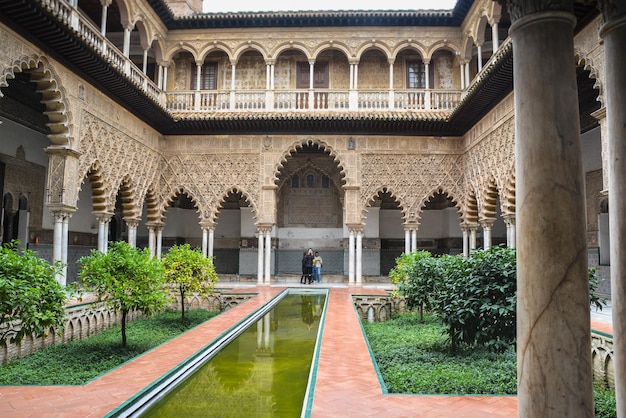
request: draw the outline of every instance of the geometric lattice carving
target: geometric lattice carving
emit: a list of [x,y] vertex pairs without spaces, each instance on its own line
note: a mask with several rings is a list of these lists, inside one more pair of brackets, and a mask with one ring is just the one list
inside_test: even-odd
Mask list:
[[195,203],[204,220],[215,221],[222,200],[230,191],[234,190],[241,193],[256,213],[260,188],[259,173],[259,154],[185,154],[172,156],[166,159],[161,170],[159,189],[163,194],[160,202],[169,202],[176,193],[183,186],[189,196]]

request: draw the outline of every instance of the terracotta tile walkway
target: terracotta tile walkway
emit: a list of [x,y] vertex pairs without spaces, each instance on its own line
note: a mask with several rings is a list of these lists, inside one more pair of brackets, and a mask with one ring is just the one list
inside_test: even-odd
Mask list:
[[[312,406],[312,416],[316,418],[337,417],[482,417],[517,417],[517,397],[384,395],[364,340],[351,300],[351,294],[376,294],[384,291],[376,288],[358,288],[332,287],[325,324]],[[0,416],[4,418],[15,417],[66,417],[70,418],[101,417],[115,408],[240,320],[261,306],[284,289],[279,287],[243,287],[233,291],[259,293],[255,297],[183,335],[83,386],[0,386]]]

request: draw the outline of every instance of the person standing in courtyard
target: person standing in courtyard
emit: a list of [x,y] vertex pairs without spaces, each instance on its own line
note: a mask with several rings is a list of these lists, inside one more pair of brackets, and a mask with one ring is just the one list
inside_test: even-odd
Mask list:
[[321,283],[321,270],[323,262],[322,258],[316,250],[315,255],[313,262],[313,280]]
[[305,274],[305,282],[308,282],[308,284],[312,284],[312,273],[314,256],[313,251],[310,247],[304,257],[303,262]]

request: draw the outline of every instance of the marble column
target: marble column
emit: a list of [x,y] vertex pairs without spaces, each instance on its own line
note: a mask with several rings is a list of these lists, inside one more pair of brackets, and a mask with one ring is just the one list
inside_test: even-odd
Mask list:
[[62,225],[62,242],[61,261],[63,264],[63,269],[62,274],[66,281],[67,279],[67,264],[68,256],[69,234],[69,219],[71,214],[66,213],[63,218]]
[[108,6],[110,6],[112,2],[112,0],[102,0],[100,1],[101,5],[101,35],[106,36],[107,19],[108,11]]
[[124,220],[127,226],[128,233],[128,237],[127,237],[129,245],[136,248],[137,228],[140,221],[141,220],[134,218],[125,218]]
[[153,258],[155,255],[155,242],[156,244],[155,227],[152,225],[147,225],[148,231],[148,246],[150,253],[150,254]]
[[495,54],[499,47],[499,42],[498,25],[498,21],[494,20],[490,22],[492,31],[492,53]]
[[108,227],[110,222],[111,214],[107,213],[99,213],[95,215],[98,222],[98,251],[105,253],[107,252],[108,235],[109,229]]
[[355,261],[355,267],[356,271],[355,276],[356,285],[361,287],[362,283],[362,240],[363,234],[362,230],[357,230],[356,235],[356,246],[355,250],[356,254]]
[[202,242],[201,244],[202,254],[205,257],[209,256],[208,255],[208,227],[202,227]]
[[476,249],[476,237],[477,227],[475,226],[471,226],[469,229],[469,235],[470,233],[469,241],[469,245],[470,251]]
[[514,248],[516,247],[516,232],[515,219],[515,215],[511,214],[504,214],[503,218],[505,222],[507,230],[507,247]]
[[410,240],[411,232],[409,228],[405,227],[405,253],[407,253],[407,254],[411,252],[411,242]]
[[263,285],[264,269],[264,229],[258,229],[258,243],[257,266],[257,285]]
[[156,235],[156,248],[155,250],[157,259],[161,260],[162,252],[162,237],[163,227],[161,226],[156,228],[155,227]]
[[411,230],[411,252],[417,251],[417,229],[416,227]]
[[491,246],[492,242],[491,231],[494,220],[491,219],[481,220],[481,225],[483,229],[483,248],[484,250],[488,250]]
[[355,285],[355,231],[351,228],[349,231],[349,254],[348,277],[348,281],[349,285]]
[[518,279],[517,333],[518,395],[518,417],[594,417],[592,377],[585,207],[576,74],[574,65],[573,30],[576,20],[573,14],[573,0],[557,2],[539,2],[532,0],[508,0],[513,23],[510,29],[513,46],[515,106],[516,203]]
[[468,257],[469,255],[469,229],[466,227],[462,227],[463,253],[463,257]]
[[608,175],[610,242],[612,318],[613,322],[616,399],[618,417],[626,417],[626,246],[626,165],[626,83],[626,10],[625,1],[605,1],[601,3],[605,25],[601,26],[600,35],[604,42],[606,81],[605,87],[607,134]]
[[208,257],[213,257],[214,255],[214,245],[215,227],[210,227],[208,233],[209,231],[208,242]]
[[265,249],[264,272],[264,284],[269,285],[271,284],[271,254],[272,250],[271,243],[271,228],[268,228],[265,232]]

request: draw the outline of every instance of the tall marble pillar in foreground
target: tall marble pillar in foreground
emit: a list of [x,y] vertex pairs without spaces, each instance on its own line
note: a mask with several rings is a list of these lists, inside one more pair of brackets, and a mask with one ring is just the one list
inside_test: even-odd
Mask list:
[[586,233],[584,190],[576,77],[574,64],[573,33],[575,18],[572,12],[574,1],[541,2],[530,0],[509,0],[508,4],[513,23],[509,31],[513,42],[516,139],[516,181],[518,281],[517,335],[518,351],[518,416],[527,418],[562,417],[594,417],[593,402]]
[[626,1],[600,1],[603,11],[604,24],[599,33],[604,41],[605,59],[605,95],[608,142],[607,158],[608,162],[609,216],[610,232],[611,294],[612,303],[616,396],[618,417],[626,417],[626,255],[626,95]]

